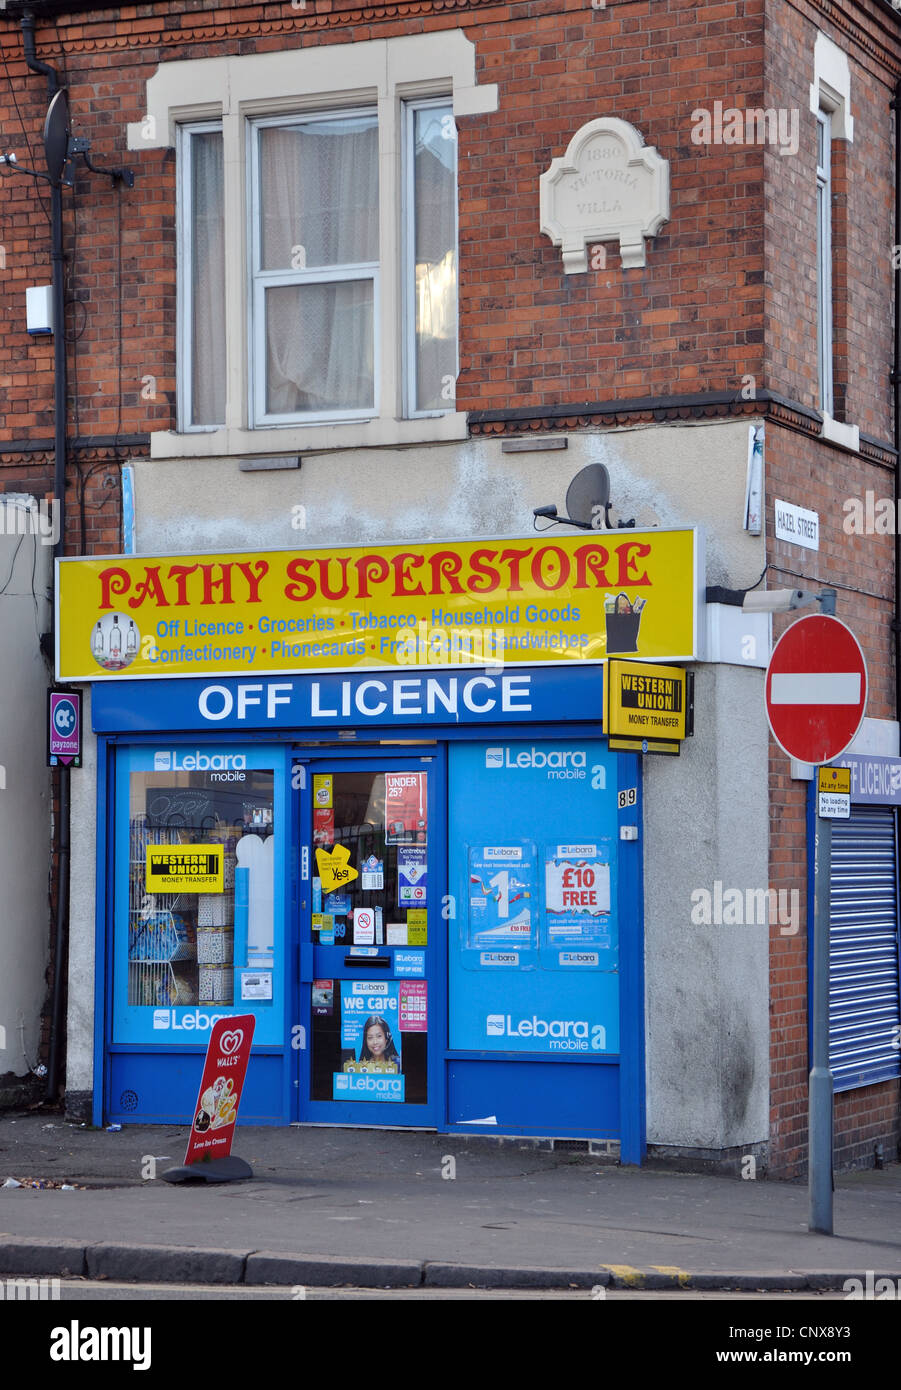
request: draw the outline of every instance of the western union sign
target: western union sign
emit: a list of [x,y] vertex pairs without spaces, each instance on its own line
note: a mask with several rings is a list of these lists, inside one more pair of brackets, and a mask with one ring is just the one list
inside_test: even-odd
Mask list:
[[193,845],[148,845],[146,853],[146,892],[151,893],[222,893],[224,889],[224,846],[220,844],[197,844]]
[[637,662],[609,661],[603,726],[607,735],[644,740],[679,740],[686,738],[687,690],[686,671],[677,668]]

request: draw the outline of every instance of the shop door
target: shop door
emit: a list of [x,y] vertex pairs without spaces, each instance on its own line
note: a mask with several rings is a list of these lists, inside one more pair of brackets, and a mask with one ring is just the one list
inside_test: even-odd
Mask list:
[[338,1124],[437,1127],[444,1110],[441,1089],[446,1013],[446,952],[441,953],[441,908],[446,879],[443,768],[439,755],[298,759],[300,850],[300,1002],[305,1046],[299,1050],[299,1117],[302,1121]]

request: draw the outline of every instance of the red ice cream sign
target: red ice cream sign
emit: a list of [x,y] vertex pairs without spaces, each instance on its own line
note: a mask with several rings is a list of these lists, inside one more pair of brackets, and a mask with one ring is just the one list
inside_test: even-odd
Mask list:
[[249,1059],[255,1021],[253,1014],[220,1019],[214,1024],[209,1041],[203,1073],[193,1114],[192,1127],[185,1158],[185,1166],[200,1160],[225,1157],[230,1154],[241,1095]]

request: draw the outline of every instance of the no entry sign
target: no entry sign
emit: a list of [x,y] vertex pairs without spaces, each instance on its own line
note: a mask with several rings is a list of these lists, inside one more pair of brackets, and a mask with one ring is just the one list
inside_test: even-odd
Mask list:
[[854,634],[838,619],[822,614],[803,617],[790,626],[775,645],[767,670],[765,685],[766,710],[771,731],[778,744],[790,757],[815,765],[828,762],[842,754],[853,739],[864,717],[867,695],[866,660]]

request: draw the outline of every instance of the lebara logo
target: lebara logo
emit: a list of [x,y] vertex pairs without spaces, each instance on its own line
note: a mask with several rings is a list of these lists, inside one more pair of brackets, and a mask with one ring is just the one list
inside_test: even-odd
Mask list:
[[[158,750],[154,752],[154,771],[223,771],[231,769],[242,771],[246,769],[246,756],[242,754],[228,754],[215,752],[189,751],[182,751],[177,750]],[[216,780],[244,780],[239,778],[228,777]]]
[[586,1020],[546,1020],[537,1016],[513,1020],[511,1015],[491,1014],[486,1017],[486,1035],[491,1036],[505,1036],[514,1038],[547,1040],[546,1045],[549,1050],[581,1051],[603,1051],[606,1047],[606,1030],[602,1024],[590,1025]]
[[153,1016],[153,1026],[154,1030],[171,1028],[175,1031],[208,1031],[221,1019],[227,1019],[235,1015],[213,1013],[208,1015],[197,1009],[192,1010],[169,1008],[155,1008]]
[[[513,748],[509,747],[486,747],[485,752],[485,766],[490,769],[497,768],[508,770],[544,770],[549,780],[586,779],[587,758],[585,751],[580,749],[540,748]],[[603,786],[603,781],[598,785]]]

